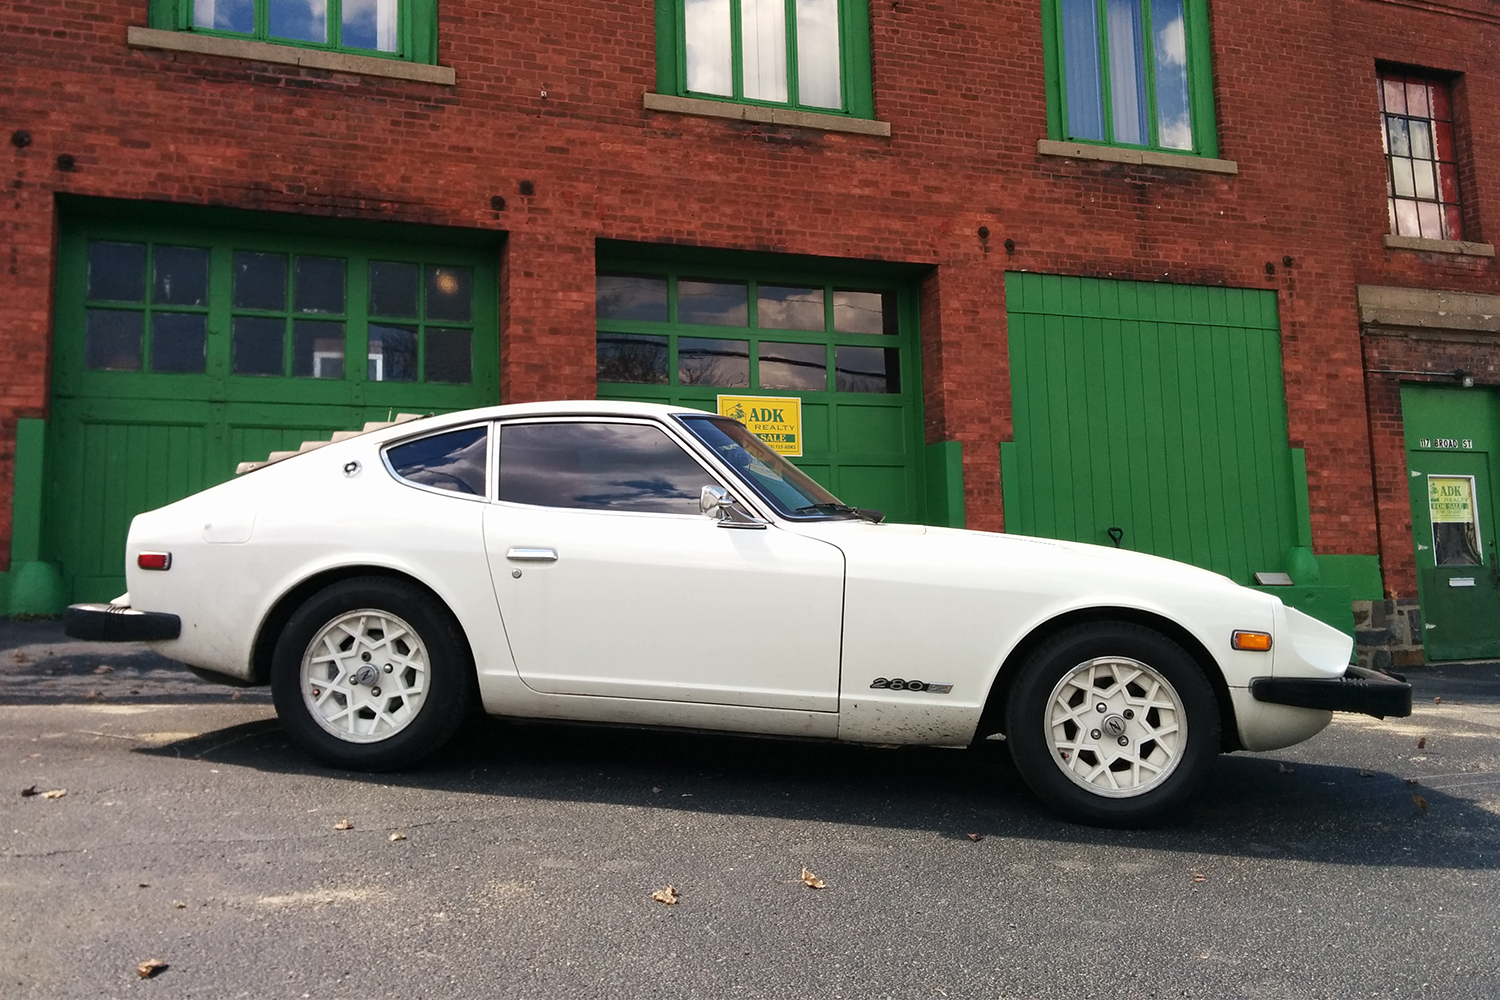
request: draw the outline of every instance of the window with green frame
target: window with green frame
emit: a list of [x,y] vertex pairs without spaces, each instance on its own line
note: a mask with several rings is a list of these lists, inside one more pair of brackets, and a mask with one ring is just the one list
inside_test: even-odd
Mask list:
[[658,89],[660,93],[792,108],[814,112],[873,118],[868,0],[657,0]]
[[150,27],[186,31],[218,37],[249,39],[430,64],[436,63],[436,0],[151,0]]
[[1042,0],[1044,39],[1047,62],[1049,133],[1055,139],[1153,149],[1175,153],[1218,156],[1214,125],[1207,0]]

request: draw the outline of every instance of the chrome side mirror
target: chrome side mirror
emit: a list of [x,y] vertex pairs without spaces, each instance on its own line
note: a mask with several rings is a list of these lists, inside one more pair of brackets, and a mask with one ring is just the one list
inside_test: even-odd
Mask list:
[[729,511],[736,501],[725,488],[713,485],[706,485],[702,487],[700,498],[700,510],[704,515],[720,520],[726,519],[729,515]]

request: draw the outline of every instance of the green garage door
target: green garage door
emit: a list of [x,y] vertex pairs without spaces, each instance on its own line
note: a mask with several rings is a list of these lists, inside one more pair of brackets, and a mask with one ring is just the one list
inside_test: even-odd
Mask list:
[[399,412],[448,411],[498,401],[495,252],[412,238],[410,230],[391,243],[343,234],[309,235],[306,220],[299,230],[192,225],[151,225],[91,215],[65,219],[59,259],[53,399],[48,431],[43,556],[59,565],[74,600],[106,600],[123,591],[123,546],[131,517],[231,477],[237,464]]
[[914,291],[902,283],[796,270],[736,270],[704,266],[655,266],[628,259],[600,259],[597,280],[597,359],[600,398],[663,402],[715,411],[718,394],[801,398],[803,454],[790,459],[847,503],[880,509],[893,521],[924,522],[928,516]]
[[1294,453],[1288,446],[1276,300],[1274,292],[1010,273],[1006,282],[1015,441],[1002,446],[1003,494],[1007,528],[1012,531],[1109,545],[1115,536],[1124,547],[1193,563],[1250,584],[1256,571],[1286,571],[1290,550],[1300,542]]

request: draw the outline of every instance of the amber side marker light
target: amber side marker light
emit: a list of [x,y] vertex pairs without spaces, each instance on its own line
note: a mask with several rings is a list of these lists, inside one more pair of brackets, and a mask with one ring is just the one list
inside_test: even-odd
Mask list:
[[166,552],[142,552],[138,554],[137,564],[140,569],[165,571],[171,568],[171,554]]
[[1255,651],[1270,651],[1272,644],[1272,636],[1266,632],[1236,630],[1232,634],[1231,644],[1236,650]]

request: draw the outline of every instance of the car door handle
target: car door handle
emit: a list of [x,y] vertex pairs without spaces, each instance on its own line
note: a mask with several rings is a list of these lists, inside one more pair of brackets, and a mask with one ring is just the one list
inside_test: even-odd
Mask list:
[[534,547],[512,547],[507,550],[506,558],[511,561],[524,562],[555,562],[559,557],[555,549]]

